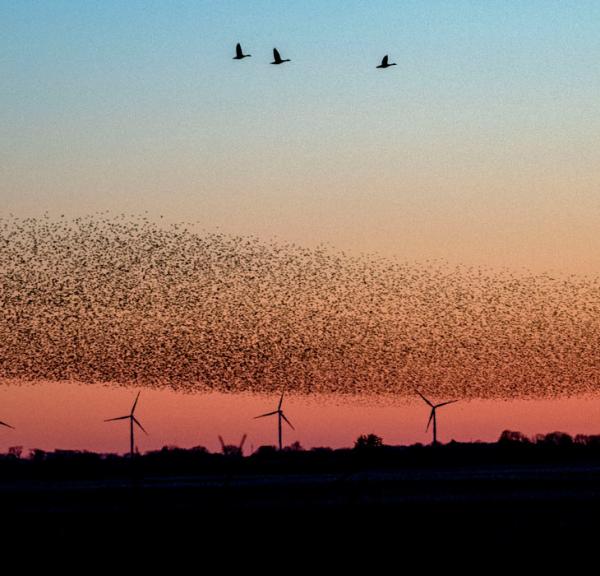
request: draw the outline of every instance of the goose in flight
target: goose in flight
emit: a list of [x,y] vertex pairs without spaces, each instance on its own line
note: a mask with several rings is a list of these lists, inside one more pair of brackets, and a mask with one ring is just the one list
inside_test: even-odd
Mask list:
[[377,68],[385,68],[396,65],[396,63],[388,63],[388,55],[385,55],[382,60],[381,64],[376,67]]
[[279,52],[276,48],[273,49],[274,61],[270,63],[273,64],[278,65],[285,62],[289,62],[291,60],[287,59],[281,59]]
[[240,43],[237,43],[236,48],[236,56],[232,58],[240,60],[247,57],[251,57],[251,55],[249,54],[243,54],[242,49]]

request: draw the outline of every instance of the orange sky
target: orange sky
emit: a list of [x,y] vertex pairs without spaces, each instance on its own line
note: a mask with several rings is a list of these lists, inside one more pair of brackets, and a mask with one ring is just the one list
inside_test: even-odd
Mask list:
[[[107,0],[81,9],[75,3],[18,3],[0,7],[0,50],[6,87],[0,112],[0,216],[68,218],[99,213],[144,215],[161,224],[190,222],[190,230],[200,234],[220,232],[312,248],[322,243],[349,254],[376,253],[414,264],[416,270],[438,269],[439,261],[497,271],[588,275],[578,301],[568,289],[539,292],[534,315],[525,314],[532,292],[518,293],[499,313],[516,316],[498,325],[495,304],[483,315],[473,314],[465,332],[456,329],[468,315],[455,314],[456,304],[471,297],[457,284],[448,305],[413,317],[411,326],[393,319],[387,324],[419,337],[433,384],[449,373],[437,343],[450,340],[482,361],[455,365],[473,367],[473,380],[457,376],[456,390],[478,379],[511,388],[483,360],[513,368],[511,349],[521,360],[513,365],[520,379],[534,388],[548,372],[562,393],[578,378],[578,390],[594,390],[598,380],[598,306],[596,283],[600,270],[600,98],[600,3],[586,0],[572,3],[529,0],[522,2],[343,2],[303,2],[274,11],[270,2],[229,2],[210,9],[206,3],[157,4],[151,11],[144,2]],[[109,271],[121,272],[104,249],[86,253],[80,238],[52,261],[26,260],[37,250],[0,254],[0,266],[17,263],[1,297],[14,300],[14,318],[0,318],[2,360],[18,357],[3,374],[27,375],[48,360],[39,373],[72,376],[78,367],[56,361],[64,351],[96,370],[128,363],[116,354],[115,334],[140,331],[144,345],[173,345],[176,362],[157,364],[157,372],[183,365],[173,333],[187,343],[199,334],[198,326],[182,328],[184,318],[199,317],[197,303],[171,315],[173,332],[155,336],[163,321],[161,297],[168,301],[165,261],[152,262],[159,286],[145,285],[148,295],[135,315],[119,307],[129,296],[137,275],[113,276],[113,285],[99,288]],[[99,424],[102,418],[126,411],[132,391],[55,383],[23,388],[0,386],[0,418],[16,423],[18,432],[0,430],[0,443],[119,450],[127,431]],[[248,431],[254,444],[272,441],[268,423],[249,419],[271,401],[244,396],[186,395],[144,390],[139,412],[153,436],[139,440],[142,449],[167,443],[215,445],[218,432],[234,438]],[[375,431],[390,443],[423,440],[426,410],[417,403],[394,407],[360,408],[340,400],[307,403],[290,397],[289,412],[304,445],[350,445],[359,433]],[[440,417],[440,437],[463,439],[494,439],[505,426],[531,433],[561,428],[571,432],[594,432],[594,402],[563,400],[469,403],[450,407]],[[96,316],[82,316],[73,286],[85,284],[75,273],[56,279],[58,264],[68,263],[72,253],[92,268],[107,255],[105,269],[98,269],[90,295]],[[374,328],[370,311],[349,320],[336,346],[353,340],[354,334],[384,328],[385,304]],[[203,335],[221,364],[231,367],[229,339],[215,349],[210,330],[223,316],[218,306]],[[389,343],[402,344],[390,328],[367,350],[385,356]],[[275,44],[292,61],[284,67],[268,65]],[[239,62],[231,59],[237,40],[254,56]],[[398,65],[385,71],[374,68],[386,52]],[[238,299],[225,302],[246,321]],[[176,290],[186,302],[188,274]],[[131,320],[107,330],[121,312]],[[330,326],[326,304],[320,324]],[[336,55],[334,67],[322,54]],[[290,327],[299,319],[284,316]],[[90,319],[105,315],[96,327]],[[61,287],[49,296],[47,286]]]
[[[0,429],[0,451],[16,445],[50,450],[56,448],[124,452],[128,450],[128,425],[122,422],[104,423],[104,419],[127,414],[135,397],[135,390],[102,386],[52,382],[43,384],[3,386],[0,390],[0,419],[15,426],[16,430]],[[267,418],[254,421],[253,416],[275,409],[279,398],[272,396],[205,394],[185,394],[168,391],[142,390],[136,414],[150,435],[137,434],[136,441],[141,452],[167,445],[190,446],[203,445],[212,450],[219,449],[218,434],[222,435],[227,443],[237,443],[244,433],[248,434],[246,449],[276,442],[276,420]],[[341,447],[352,446],[359,434],[376,433],[391,445],[430,441],[431,435],[425,431],[428,415],[428,407],[420,400],[398,402],[391,398],[367,401],[358,399],[289,397],[284,400],[284,411],[297,430],[284,429],[284,444],[299,441],[304,447],[323,446]],[[459,441],[496,440],[504,429],[519,430],[529,435],[559,430],[571,433],[600,434],[600,404],[597,397],[538,401],[464,401],[439,410],[439,439],[444,442],[454,439]]]

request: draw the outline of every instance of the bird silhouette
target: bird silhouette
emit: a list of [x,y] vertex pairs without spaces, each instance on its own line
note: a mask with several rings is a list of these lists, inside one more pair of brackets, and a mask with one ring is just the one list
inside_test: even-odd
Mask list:
[[232,58],[235,59],[240,60],[247,57],[251,57],[251,55],[249,54],[243,54],[242,48],[240,43],[237,43],[236,48],[236,54],[237,55]]
[[380,65],[379,65],[375,68],[385,68],[396,65],[396,63],[388,63],[388,55],[385,55],[382,60]]
[[270,63],[273,64],[278,65],[285,62],[289,62],[291,60],[287,59],[282,59],[279,52],[275,47],[273,50],[274,61]]

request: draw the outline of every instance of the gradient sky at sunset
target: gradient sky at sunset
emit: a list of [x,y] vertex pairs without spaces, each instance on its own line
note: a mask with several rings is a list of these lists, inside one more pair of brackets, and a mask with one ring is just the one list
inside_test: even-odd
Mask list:
[[[248,235],[311,247],[324,243],[349,253],[375,252],[409,261],[441,260],[468,265],[598,276],[600,257],[600,98],[600,3],[594,1],[514,0],[277,2],[273,1],[0,1],[0,216],[87,215],[101,211],[141,215],[169,222],[194,222],[195,231]],[[101,419],[126,411],[132,391],[49,383],[1,389],[0,419],[15,423],[21,436],[2,431],[0,446],[81,447],[120,450],[124,433],[106,429]],[[188,395],[152,390],[143,395],[144,421],[155,435],[141,449],[171,443],[217,447],[216,435],[223,432],[232,441],[244,431],[255,444],[274,441],[269,426],[251,421],[253,414],[272,398]],[[291,398],[290,414],[305,445],[350,445],[358,433],[376,432],[392,443],[428,440],[423,431],[426,414],[419,402],[365,409],[348,401],[315,407],[309,398]],[[596,406],[577,399],[458,404],[440,426],[443,439],[495,439],[502,429],[514,427],[530,434],[561,427],[571,432],[596,432]],[[270,66],[273,46],[292,62],[283,66]],[[374,68],[385,53],[398,65],[385,71]],[[232,61],[237,41],[253,58]]]
[[[0,2],[0,53],[2,72],[0,151],[3,210],[22,216],[49,213],[86,214],[99,210],[124,211],[198,222],[198,228],[279,238],[307,245],[323,242],[355,252],[378,251],[408,259],[441,258],[456,262],[596,274],[600,254],[598,185],[600,178],[600,68],[600,4],[593,2],[527,1],[283,2]],[[293,62],[279,67],[268,65],[274,45]],[[399,65],[383,72],[374,68],[386,52]],[[231,60],[238,40],[253,57],[239,62]]]

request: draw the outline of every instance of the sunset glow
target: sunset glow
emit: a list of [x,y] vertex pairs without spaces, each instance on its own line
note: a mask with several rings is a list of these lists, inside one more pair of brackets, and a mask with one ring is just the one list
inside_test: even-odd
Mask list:
[[[460,400],[440,413],[440,439],[495,440],[504,428],[531,434],[559,429],[574,434],[600,432],[600,198],[600,67],[600,3],[546,1],[304,2],[285,5],[265,0],[254,2],[32,2],[0,2],[0,49],[3,71],[0,116],[0,419],[15,423],[16,431],[0,429],[0,445],[125,451],[127,431],[101,421],[126,408],[141,389],[140,410],[152,435],[138,438],[142,451],[170,444],[216,448],[219,433],[233,441],[246,432],[252,445],[275,444],[275,424],[251,419],[271,406],[285,388],[289,415],[297,429],[284,436],[305,446],[351,446],[359,434],[375,432],[391,444],[426,442],[427,409],[415,394],[416,388],[440,400]],[[275,45],[289,63],[270,65]],[[234,59],[237,41],[252,58]],[[376,69],[386,53],[395,67]]]

